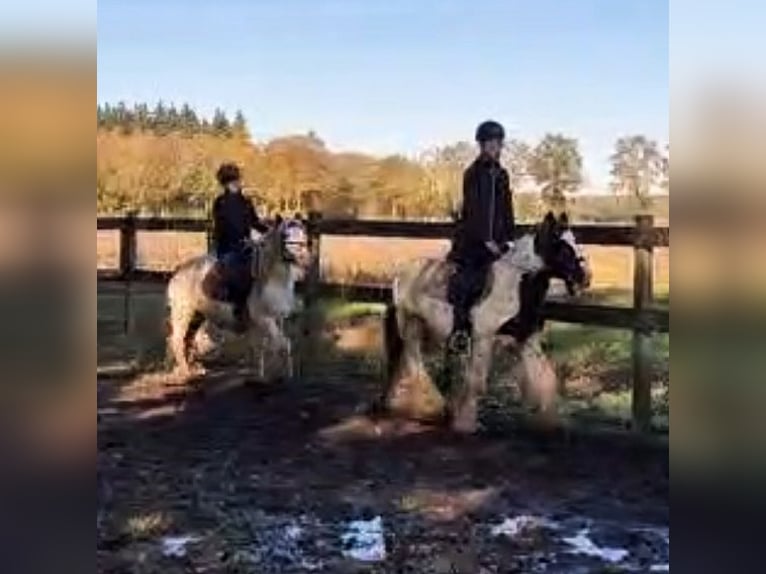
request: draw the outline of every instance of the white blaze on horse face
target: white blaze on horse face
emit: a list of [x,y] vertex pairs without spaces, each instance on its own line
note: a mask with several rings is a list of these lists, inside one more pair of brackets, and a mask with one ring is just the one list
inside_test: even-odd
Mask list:
[[301,222],[295,220],[283,224],[281,231],[285,250],[293,257],[300,267],[308,263],[308,237],[305,228]]
[[286,243],[291,244],[305,244],[307,240],[306,233],[303,227],[300,223],[294,222],[286,225],[283,233]]

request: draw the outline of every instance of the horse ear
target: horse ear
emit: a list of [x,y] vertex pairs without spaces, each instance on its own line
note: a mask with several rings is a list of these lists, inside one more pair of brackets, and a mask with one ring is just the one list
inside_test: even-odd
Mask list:
[[559,217],[558,224],[563,228],[568,228],[569,226],[569,221],[568,216],[566,212],[562,212]]
[[281,214],[279,213],[277,213],[274,218],[274,222],[275,226],[280,226],[283,222],[283,218]]
[[541,230],[546,233],[550,232],[556,225],[556,218],[552,212],[553,211],[549,211],[545,216],[540,226]]

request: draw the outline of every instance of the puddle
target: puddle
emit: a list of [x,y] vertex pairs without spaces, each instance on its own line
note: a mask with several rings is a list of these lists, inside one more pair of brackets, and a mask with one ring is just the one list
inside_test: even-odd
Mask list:
[[522,531],[544,528],[557,529],[558,525],[556,522],[540,517],[522,514],[511,518],[507,517],[500,523],[492,527],[491,531],[491,535],[496,537],[498,536],[517,537]]
[[611,563],[617,563],[621,562],[627,558],[629,554],[628,550],[620,548],[599,547],[589,538],[590,529],[584,528],[579,531],[575,536],[562,538],[563,542],[571,547],[568,552],[574,554],[580,554],[595,557]]
[[357,520],[349,522],[345,533],[341,537],[344,547],[343,554],[347,557],[366,562],[378,562],[386,559],[386,552],[382,521],[382,517],[378,516],[370,520]]
[[171,536],[165,537],[161,540],[162,552],[164,556],[180,558],[186,556],[187,545],[200,541],[200,538],[192,535],[184,535],[180,536]]

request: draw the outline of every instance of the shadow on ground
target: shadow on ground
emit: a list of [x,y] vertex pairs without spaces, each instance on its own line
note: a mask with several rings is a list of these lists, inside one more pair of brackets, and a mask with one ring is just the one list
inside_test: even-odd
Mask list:
[[[185,385],[160,372],[134,375],[114,374],[98,379],[98,570],[102,572],[415,572],[419,573],[578,572],[662,569],[668,561],[668,452],[595,437],[533,434],[506,423],[491,424],[488,431],[472,437],[457,436],[439,428],[386,419],[373,420],[364,413],[380,389],[379,358],[365,350],[380,343],[364,323],[350,322],[351,329],[325,339],[316,360],[295,380],[274,384],[258,383],[247,370],[219,369]],[[129,358],[115,332],[99,332],[103,360]],[[161,341],[160,331],[140,331],[145,349],[152,336]],[[349,532],[361,524],[373,529],[364,535]],[[151,319],[159,311],[155,304],[144,314]]]

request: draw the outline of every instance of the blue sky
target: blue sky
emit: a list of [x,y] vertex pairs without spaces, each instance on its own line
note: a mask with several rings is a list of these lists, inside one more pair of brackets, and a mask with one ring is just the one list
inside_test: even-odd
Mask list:
[[411,154],[432,145],[471,138],[477,121],[490,117],[503,121],[512,136],[533,141],[547,131],[561,131],[580,138],[588,176],[598,184],[607,181],[607,159],[617,136],[641,132],[664,144],[668,139],[668,2],[664,0],[415,0],[215,0],[103,0],[98,3],[98,101],[186,101],[207,114],[217,105],[231,112],[241,107],[256,139],[314,129],[334,149],[355,149],[377,154],[398,153]]

